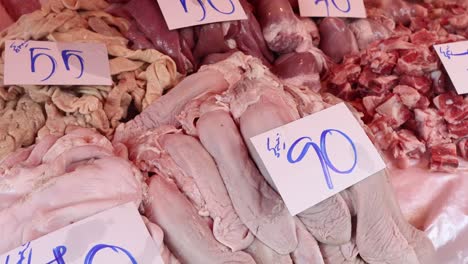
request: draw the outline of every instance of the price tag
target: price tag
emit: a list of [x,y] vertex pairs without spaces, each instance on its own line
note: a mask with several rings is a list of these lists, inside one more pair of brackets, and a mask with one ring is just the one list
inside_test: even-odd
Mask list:
[[267,171],[277,188],[291,214],[295,215],[374,174],[384,169],[386,165],[360,125],[344,103],[341,103],[317,113],[251,138],[251,142],[255,150],[254,157],[262,171]]
[[434,45],[435,50],[443,64],[448,74],[458,93],[459,94],[468,94],[467,75],[468,77],[468,41],[462,41],[460,42],[450,43],[438,45]]
[[0,256],[0,263],[11,264],[15,263],[22,264],[32,263],[69,264],[96,264],[100,263],[129,264],[143,263],[154,264],[164,264],[157,248],[141,218],[135,205],[129,203],[124,205],[105,211],[56,231],[38,239],[27,243],[18,248]]
[[5,58],[4,81],[4,85],[112,85],[112,80],[110,74],[110,69],[107,50],[105,44],[95,43],[67,43],[40,41],[27,41],[18,40],[14,41],[6,41],[5,48]]
[[240,20],[247,19],[245,12],[239,1],[240,0],[157,0],[169,29],[174,29],[187,27],[204,24],[227,21]]
[[366,18],[366,11],[363,0],[299,0],[300,15],[304,17],[343,17]]

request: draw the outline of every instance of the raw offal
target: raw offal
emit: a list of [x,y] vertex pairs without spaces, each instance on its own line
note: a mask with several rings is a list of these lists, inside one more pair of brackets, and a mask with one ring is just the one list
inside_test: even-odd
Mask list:
[[2,225],[0,233],[3,238],[0,242],[0,252],[6,252],[23,244],[75,222],[107,209],[130,202],[138,206],[143,198],[143,177],[140,171],[127,160],[114,154],[114,149],[110,141],[103,136],[89,129],[80,128],[69,132],[61,137],[50,135],[45,137],[36,144],[28,148],[20,149],[12,153],[0,162],[0,221]]
[[51,1],[42,9],[26,15],[0,34],[0,45],[3,51],[5,41],[11,39],[92,42],[106,43],[109,55],[111,74],[114,82],[113,86],[75,86],[67,87],[32,85],[16,86],[3,86],[3,73],[4,61],[0,58],[0,110],[1,119],[0,132],[0,158],[20,147],[32,145],[36,139],[49,135],[63,135],[67,130],[76,126],[94,128],[104,135],[111,137],[116,127],[124,120],[132,117],[146,108],[177,82],[178,76],[175,63],[168,57],[155,50],[131,50],[125,47],[128,42],[120,32],[127,27],[127,21],[96,10],[106,2],[96,1],[80,1],[80,11],[65,8],[60,1]]

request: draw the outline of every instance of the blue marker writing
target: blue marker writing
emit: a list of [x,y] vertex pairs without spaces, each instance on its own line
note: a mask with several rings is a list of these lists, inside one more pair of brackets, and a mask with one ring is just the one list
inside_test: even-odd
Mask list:
[[[208,4],[216,11],[219,13],[227,15],[233,14],[235,11],[235,6],[232,0],[228,0],[231,5],[231,10],[226,12],[219,9],[213,2],[213,0],[207,0]],[[205,5],[202,0],[197,0],[198,3],[203,13],[202,12],[202,17],[197,21],[204,21],[206,18],[206,13],[207,13]],[[180,2],[182,6],[184,9],[185,13],[188,13],[189,11],[186,2],[186,0],[180,0]]]
[[17,53],[18,53],[23,49],[21,48],[25,48],[29,46],[29,40],[23,42],[22,43],[18,45],[17,46],[15,42],[10,45],[10,49],[11,48]]
[[[357,153],[356,148],[353,142],[350,137],[343,132],[335,129],[327,129],[322,132],[320,140],[320,146],[313,142],[310,137],[302,137],[293,142],[293,143],[289,149],[287,155],[288,162],[293,164],[301,161],[305,156],[308,152],[311,147],[314,149],[319,159],[328,188],[331,190],[334,188],[332,180],[330,174],[329,169],[330,169],[337,173],[342,174],[349,174],[353,171],[357,164]],[[353,164],[350,169],[346,170],[340,170],[335,167],[332,163],[327,153],[326,145],[327,135],[335,133],[335,132],[342,136],[349,142],[352,147],[354,155],[354,159]],[[301,142],[306,142],[299,155],[297,158],[293,158],[292,156],[295,149]]]
[[[344,13],[349,13],[351,9],[350,1],[349,0],[345,0],[346,2],[346,8],[342,8],[337,4],[335,0],[331,0],[332,3],[335,8],[340,11]],[[327,16],[331,15],[330,14],[330,8],[329,1],[327,0],[315,0],[315,5],[317,5],[321,2],[324,2],[326,7],[327,12]]]
[[48,48],[30,48],[31,69],[31,72],[35,73],[36,71],[36,63],[37,59],[41,56],[44,56],[48,58],[52,64],[52,68],[50,74],[45,78],[40,81],[45,81],[47,80],[55,73],[57,64],[56,60],[50,55],[45,53],[41,53],[35,54],[33,53],[37,50],[51,50]]
[[463,56],[468,55],[468,50],[465,52],[457,53],[453,53],[451,50],[449,45],[447,45],[446,48],[446,50],[443,50],[442,47],[439,47],[439,51],[442,55],[450,60],[452,57],[453,56]]
[[79,62],[81,67],[80,70],[80,74],[76,77],[77,79],[81,78],[84,72],[84,62],[83,58],[79,55],[76,53],[82,53],[82,51],[74,50],[64,50],[61,52],[63,61],[67,71],[70,71],[70,63],[69,61],[71,57],[73,57],[77,58]]
[[[24,257],[25,252],[29,249],[31,241],[26,244],[22,245],[24,248],[18,252],[18,254],[20,258],[17,263],[18,264],[23,264],[24,259],[25,261],[25,255]],[[29,250],[28,260],[27,264],[31,264],[32,253],[32,249]]]
[[104,249],[111,249],[115,252],[119,253],[119,251],[123,252],[131,262],[133,264],[137,264],[137,262],[130,252],[127,250],[123,248],[116,246],[109,245],[103,244],[98,244],[91,249],[86,256],[85,261],[84,259],[84,264],[92,264],[95,256],[98,252]]
[[52,261],[45,263],[48,264],[54,264],[52,263],[61,264],[66,264],[64,258],[63,258],[67,251],[67,248],[64,246],[59,246],[53,249],[54,258]]
[[[276,136],[276,143],[274,147],[271,147],[270,140],[269,136],[267,139],[267,150],[269,151],[273,151],[275,156],[278,158],[280,157],[280,153],[281,149],[280,146],[281,144],[280,139],[280,135],[278,132]],[[286,147],[286,145],[283,141],[282,148],[284,151]]]

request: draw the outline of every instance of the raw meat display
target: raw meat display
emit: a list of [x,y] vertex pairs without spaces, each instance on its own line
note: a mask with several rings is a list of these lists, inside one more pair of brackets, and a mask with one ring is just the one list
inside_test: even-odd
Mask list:
[[[433,263],[458,264],[467,262],[468,204],[466,197],[468,162],[468,96],[457,93],[432,45],[468,40],[468,2],[464,0],[411,1],[407,0],[365,0],[367,18],[300,18],[298,0],[239,0],[247,16],[245,20],[221,22],[169,30],[157,0],[58,0],[28,1],[0,0],[0,225],[0,254],[104,210],[130,202],[136,205],[164,263],[341,264],[350,263],[429,264]],[[252,144],[250,138],[344,102],[381,154],[389,167],[293,216],[290,213]],[[103,43],[107,49],[112,80],[111,86],[4,85],[6,40]]]
[[[458,32],[449,24],[443,27],[429,20],[418,24],[417,28],[410,27],[406,32],[394,31],[387,39],[377,40],[369,45],[359,45],[362,49],[358,54],[357,50],[341,52],[335,49],[336,61],[340,60],[341,54],[345,57],[344,62],[331,67],[329,76],[326,81],[328,91],[350,102],[365,114],[364,120],[375,133],[376,144],[384,151],[388,151],[402,169],[410,166],[412,159],[418,159],[427,154],[430,160],[430,171],[442,171],[453,172],[458,168],[457,143],[468,135],[468,106],[466,98],[456,93],[431,46],[437,44],[464,39],[466,36],[453,34]],[[437,8],[430,6],[429,16],[436,15]],[[361,23],[355,22],[354,27],[368,27]],[[417,17],[411,19],[411,25],[415,25]],[[334,56],[325,50],[326,55]],[[359,35],[366,35],[360,31]]]
[[[259,60],[236,53],[224,61],[207,67],[212,69],[221,67],[232,61],[231,66],[237,63],[240,73],[224,92],[202,96],[194,95],[192,103],[188,102],[186,108],[179,113],[169,112],[170,118],[157,115],[160,111],[148,108],[141,115],[146,117],[123,125],[124,130],[118,130],[117,134],[130,132],[132,137],[117,136],[116,138],[128,138],[125,142],[129,149],[129,157],[144,171],[156,173],[153,177],[161,177],[174,183],[190,202],[191,210],[200,214],[211,216],[209,206],[206,213],[202,212],[206,199],[196,174],[187,174],[187,170],[181,169],[180,164],[187,164],[191,158],[188,154],[184,160],[174,161],[174,149],[188,148],[190,144],[173,139],[171,152],[169,138],[186,137],[195,143],[201,144],[212,157],[220,173],[212,174],[225,183],[216,185],[229,195],[234,212],[256,238],[247,250],[258,263],[269,263],[275,254],[285,255],[289,253],[292,257],[275,257],[279,263],[291,263],[291,258],[309,263],[324,253],[323,258],[328,263],[346,248],[353,247],[355,252],[350,260],[357,262],[361,260],[371,263],[427,263],[431,260],[433,248],[427,237],[410,225],[404,219],[392,194],[384,172],[379,173],[339,194],[303,212],[296,218],[283,211],[284,205],[277,195],[273,182],[268,178],[263,178],[248,156],[248,137],[300,118],[298,107],[302,103],[285,90],[283,85]],[[314,104],[321,104],[322,109],[340,101],[329,94],[324,100],[316,93]],[[299,242],[315,245],[325,249],[321,251],[315,246],[315,253],[307,255],[294,250],[300,250]],[[174,115],[182,125],[182,131],[169,126]],[[213,235],[216,239],[216,219],[209,218],[205,228],[213,225]],[[194,137],[182,136],[181,131],[199,137],[200,143]],[[225,73],[225,79],[234,79],[232,74]],[[170,92],[160,100],[180,89],[176,87]],[[357,225],[352,225],[352,218],[357,218]],[[136,137],[136,130],[145,132]],[[270,253],[262,253],[266,249],[274,251]],[[174,253],[178,250],[168,245]],[[345,259],[349,257],[344,255],[338,258]],[[297,230],[308,231],[297,234]],[[165,226],[156,219],[158,225]],[[140,124],[144,129],[137,129]],[[327,251],[334,256],[326,255]]]
[[[47,135],[62,135],[70,126],[93,127],[106,136],[111,136],[115,128],[126,118],[130,118],[147,107],[177,82],[178,76],[174,62],[168,57],[155,50],[131,50],[126,48],[128,41],[120,32],[128,28],[128,22],[97,10],[106,2],[91,1],[92,5],[82,5],[85,9],[80,12],[66,8],[58,2],[50,1],[50,9],[43,9],[24,16],[16,23],[1,33],[0,47],[4,48],[6,39],[36,40],[101,42],[107,45],[110,61],[110,68],[114,83],[113,87],[101,86],[76,86],[70,87],[48,86],[0,86],[0,158],[20,147],[32,145],[35,137],[41,138]],[[0,83],[3,83],[3,59],[0,59]]]
[[139,206],[143,198],[144,180],[141,172],[126,159],[117,155],[110,141],[103,136],[89,129],[78,128],[68,132],[62,137],[49,135],[40,140],[36,145],[16,151],[0,162],[0,221],[2,225],[0,232],[2,238],[0,242],[0,252],[5,252],[20,245],[99,212],[127,202],[132,202]]

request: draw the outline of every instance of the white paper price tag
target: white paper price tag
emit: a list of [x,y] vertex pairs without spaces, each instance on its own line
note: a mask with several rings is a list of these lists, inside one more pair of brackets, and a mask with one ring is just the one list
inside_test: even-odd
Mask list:
[[434,45],[435,50],[443,64],[448,74],[458,93],[459,94],[468,94],[468,41],[462,41],[460,42],[450,43],[438,45]]
[[5,264],[49,263],[74,264],[94,264],[101,263],[124,264],[134,264],[138,263],[145,264],[163,264],[162,259],[135,205],[130,203],[100,213],[73,224],[33,241],[27,243],[18,248],[0,256],[0,263]]
[[14,41],[6,41],[5,48],[5,62],[4,85],[112,85],[107,49],[105,45],[100,43],[66,43],[42,41],[27,41],[18,40]]
[[376,149],[346,105],[342,103],[252,138],[250,138],[255,150],[256,160],[261,160],[263,164],[258,164],[263,170],[268,172],[283,199],[291,214],[295,215],[372,175],[384,169],[386,165]]
[[299,0],[300,15],[304,17],[343,17],[366,18],[366,11],[365,6],[363,0]]
[[227,21],[248,19],[243,8],[238,0],[196,0],[198,1],[190,0],[157,0],[162,12],[169,29],[174,29],[187,27],[204,24]]

